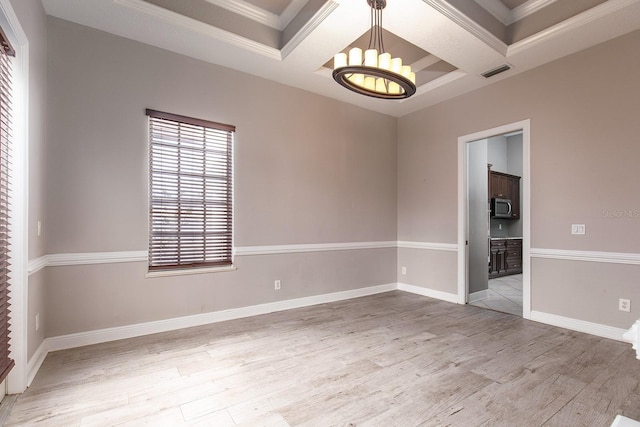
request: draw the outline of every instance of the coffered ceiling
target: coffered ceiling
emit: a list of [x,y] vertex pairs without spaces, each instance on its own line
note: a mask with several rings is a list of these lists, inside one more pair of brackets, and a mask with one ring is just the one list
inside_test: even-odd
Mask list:
[[[385,50],[395,56],[400,56],[417,71],[417,94],[405,100],[380,100],[352,93],[333,81],[331,73],[333,55],[352,46],[367,48],[370,22],[370,9],[366,0],[42,0],[46,12],[50,15],[172,51],[395,116],[401,116],[517,74],[640,28],[640,0],[388,0],[383,15]],[[506,64],[509,70],[487,78],[481,75]]]

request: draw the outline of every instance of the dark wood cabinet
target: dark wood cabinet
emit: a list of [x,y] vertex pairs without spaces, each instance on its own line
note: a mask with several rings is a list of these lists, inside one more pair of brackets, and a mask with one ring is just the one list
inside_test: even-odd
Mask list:
[[490,241],[489,278],[493,278],[503,276],[522,273],[522,239],[494,239]]
[[512,210],[511,219],[520,219],[520,177],[504,173],[492,171],[489,171],[489,198],[499,198],[510,199],[512,204]]
[[522,239],[510,239],[506,241],[506,254],[505,258],[506,266],[506,271],[510,274],[517,274],[522,273]]
[[490,171],[489,178],[489,198],[507,198],[510,191],[509,181],[506,175],[498,172]]
[[506,258],[506,245],[505,240],[490,240],[490,251],[489,274],[489,278],[497,277],[503,274],[506,270],[505,264]]

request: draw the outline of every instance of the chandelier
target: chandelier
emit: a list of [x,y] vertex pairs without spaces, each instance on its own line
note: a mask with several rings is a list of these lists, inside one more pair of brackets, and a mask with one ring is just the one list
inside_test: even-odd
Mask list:
[[348,89],[360,94],[383,99],[401,99],[411,97],[416,91],[415,74],[409,65],[402,65],[402,58],[392,58],[389,53],[385,53],[382,35],[382,11],[386,6],[386,0],[366,0],[371,8],[371,24],[368,49],[364,51],[364,60],[362,49],[355,47],[349,50],[349,54],[339,53],[334,56],[334,63],[333,78],[340,84]]

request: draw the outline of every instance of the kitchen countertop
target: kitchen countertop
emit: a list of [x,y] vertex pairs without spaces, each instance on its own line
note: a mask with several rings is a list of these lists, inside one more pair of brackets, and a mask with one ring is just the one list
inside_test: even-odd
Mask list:
[[490,237],[490,240],[511,240],[522,239],[522,237]]

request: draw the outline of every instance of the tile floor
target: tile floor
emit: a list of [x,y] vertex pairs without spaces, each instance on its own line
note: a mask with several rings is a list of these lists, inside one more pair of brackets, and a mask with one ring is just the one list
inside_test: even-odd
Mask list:
[[522,307],[523,303],[522,290],[522,274],[518,274],[488,280],[489,284],[488,297],[483,299],[470,304],[475,306],[513,314],[522,316]]

